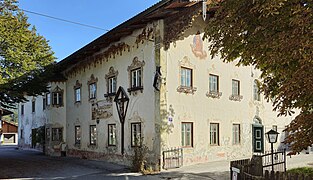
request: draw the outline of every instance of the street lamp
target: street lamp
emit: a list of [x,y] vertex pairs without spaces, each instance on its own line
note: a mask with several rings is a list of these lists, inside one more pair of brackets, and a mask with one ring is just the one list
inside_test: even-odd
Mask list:
[[274,164],[273,160],[274,162],[273,152],[274,154],[273,149],[273,143],[276,143],[277,142],[277,138],[279,133],[271,129],[271,130],[266,133],[265,133],[267,138],[269,142],[270,144],[271,142],[271,151],[272,167],[272,171],[274,171]]
[[115,96],[114,101],[116,104],[117,109],[121,125],[121,150],[122,156],[124,153],[124,127],[125,119],[128,107],[129,99],[129,98],[126,93],[124,89],[120,86]]

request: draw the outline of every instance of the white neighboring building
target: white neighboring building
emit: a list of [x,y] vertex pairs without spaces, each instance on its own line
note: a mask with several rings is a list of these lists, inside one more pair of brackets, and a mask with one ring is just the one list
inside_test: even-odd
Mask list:
[[[276,129],[280,134],[278,147],[283,147],[284,134],[282,131],[293,117],[286,117],[276,118],[276,112],[272,111],[271,103],[265,101],[259,93],[256,85],[260,72],[251,67],[236,67],[234,63],[224,63],[217,57],[212,60],[206,48],[210,44],[201,38],[205,25],[201,15],[202,5],[196,2],[179,2],[172,0],[163,0],[105,34],[60,62],[62,69],[61,73],[65,76],[66,80],[52,83],[50,92],[42,97],[30,98],[28,103],[20,104],[20,128],[24,133],[24,145],[30,145],[30,140],[26,141],[33,128],[45,125],[45,136],[46,153],[52,155],[62,155],[62,151],[70,156],[74,156],[108,160],[128,164],[133,153],[134,148],[137,144],[135,139],[143,139],[143,143],[149,148],[149,163],[158,166],[162,165],[162,152],[167,149],[179,147],[183,148],[183,157],[184,165],[222,160],[229,160],[250,157],[254,153],[260,153],[270,148],[263,135],[270,129]],[[130,99],[129,106],[126,116],[124,140],[125,155],[121,155],[121,125],[113,99],[119,86],[123,87],[128,93]],[[30,111],[32,102],[36,104],[35,112]],[[24,105],[24,114],[21,113]],[[43,109],[45,103],[47,109]]]
[[42,96],[38,96],[36,97],[27,97],[28,101],[19,105],[19,109],[18,113],[19,121],[18,127],[19,137],[19,147],[25,148],[34,147],[37,145],[33,144],[32,146],[32,130],[44,126],[47,121],[47,117],[45,112],[43,108],[44,108],[43,103],[43,98]]

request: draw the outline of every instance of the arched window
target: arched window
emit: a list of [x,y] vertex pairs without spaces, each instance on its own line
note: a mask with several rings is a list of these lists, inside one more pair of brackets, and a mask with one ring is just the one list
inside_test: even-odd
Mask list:
[[259,84],[258,80],[254,80],[253,89],[253,99],[256,101],[260,101],[260,95]]

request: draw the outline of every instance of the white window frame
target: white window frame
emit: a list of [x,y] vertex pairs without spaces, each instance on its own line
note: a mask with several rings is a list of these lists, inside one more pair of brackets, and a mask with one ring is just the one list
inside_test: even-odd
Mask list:
[[241,131],[240,124],[233,124],[232,130],[233,134],[233,145],[237,145],[241,143]]
[[219,145],[219,123],[210,123],[210,145],[220,146]]
[[232,82],[232,95],[237,96],[241,95],[240,94],[240,81],[238,80],[233,79]]
[[181,127],[181,145],[184,147],[193,147],[193,123],[191,122],[182,122]]
[[62,106],[63,104],[63,93],[61,92],[52,92],[52,102],[53,106]]
[[51,93],[47,93],[46,96],[46,105],[49,106],[51,105]]
[[81,87],[77,87],[79,88],[75,88],[74,93],[75,91],[75,102],[81,102]]
[[96,99],[97,88],[97,84],[96,83],[92,83],[90,84],[89,85],[89,99]]
[[116,134],[116,124],[108,124],[108,146],[116,146],[116,137],[117,139]]
[[140,146],[142,142],[141,143],[142,139],[141,140],[142,136],[141,130],[142,132],[141,123],[139,122],[135,122],[137,123],[131,123],[131,146],[133,147]]
[[113,77],[109,77],[108,80],[108,94],[112,94],[116,93],[117,87],[117,83],[116,76],[111,76]]
[[60,141],[58,142],[62,141],[63,135],[63,128],[52,128],[52,141]]
[[258,81],[256,80],[254,80],[253,87],[253,99],[256,101],[260,101],[260,94],[259,90]]
[[193,76],[192,72],[193,73],[191,68],[181,67],[180,78],[181,82],[181,86],[184,87],[190,87],[191,89],[192,85],[192,74]]
[[80,127],[79,125],[74,127],[75,129],[75,145],[80,145],[81,143],[81,134],[82,130],[81,132],[81,126]]
[[209,92],[218,93],[219,91],[219,76],[211,74],[209,76]]
[[131,88],[138,88],[142,87],[142,69],[140,68],[136,68],[138,69],[131,70]]
[[90,125],[90,134],[89,132],[90,140],[90,145],[96,145],[97,143],[97,129],[96,125]]

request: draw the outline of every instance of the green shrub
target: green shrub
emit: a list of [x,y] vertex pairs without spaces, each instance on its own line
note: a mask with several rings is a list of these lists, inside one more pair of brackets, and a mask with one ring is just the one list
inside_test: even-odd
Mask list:
[[297,168],[293,168],[286,171],[290,173],[295,173],[309,175],[313,175],[313,168],[309,167],[301,167]]

